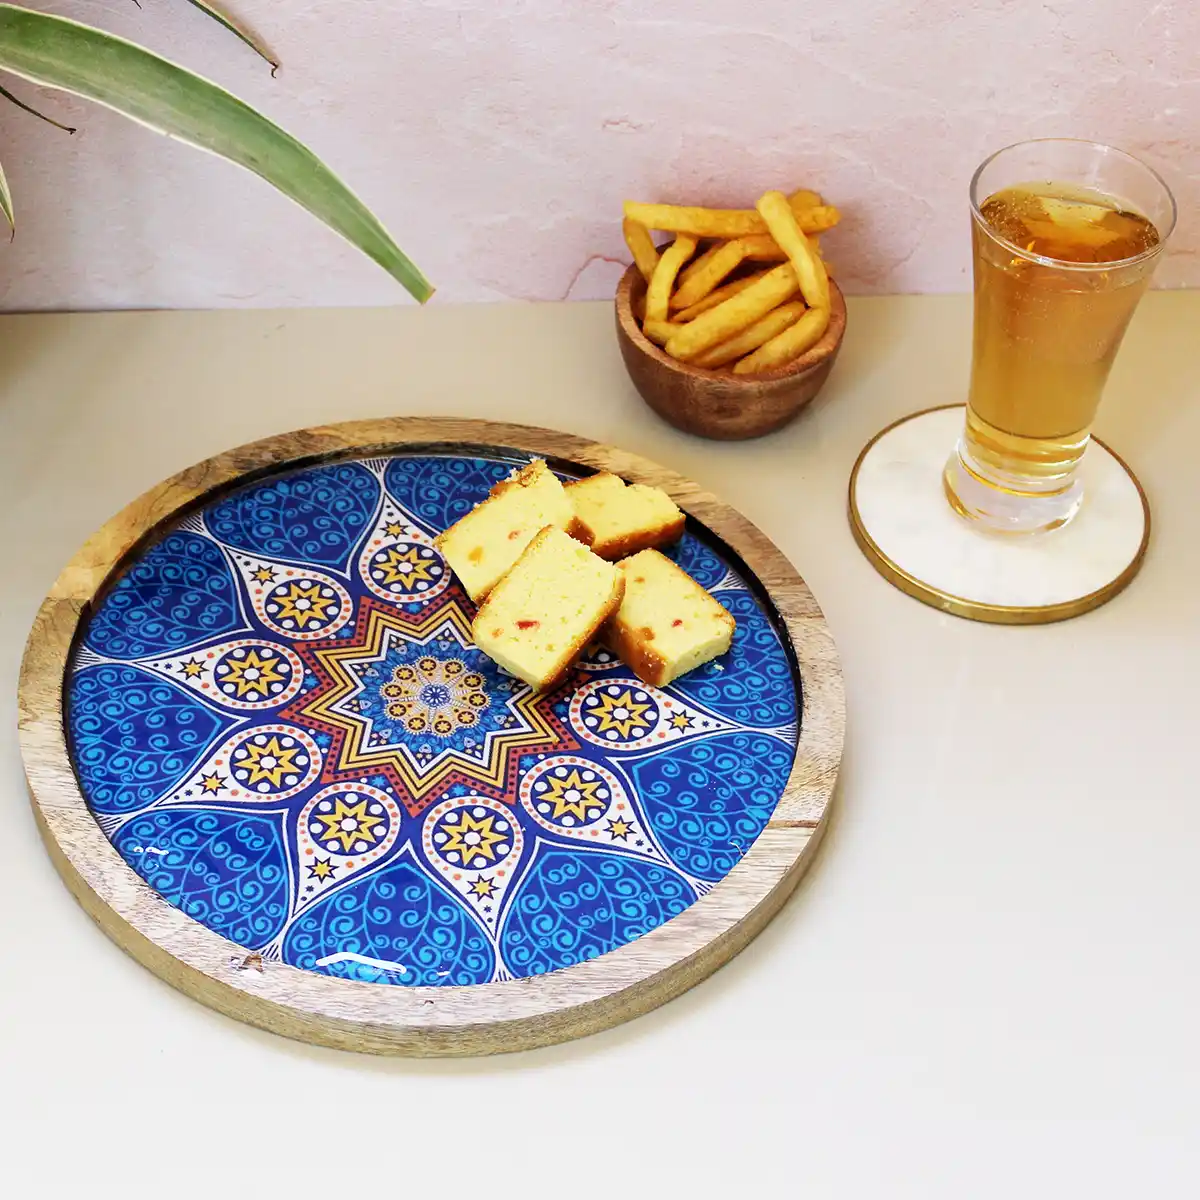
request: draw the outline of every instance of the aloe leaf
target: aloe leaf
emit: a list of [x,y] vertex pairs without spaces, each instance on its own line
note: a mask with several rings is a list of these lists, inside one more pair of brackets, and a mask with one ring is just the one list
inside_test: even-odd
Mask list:
[[433,287],[398,247],[379,221],[314,153],[255,110],[215,84],[131,42],[68,19],[34,12],[9,4],[0,4],[0,68],[35,83],[60,89],[104,105],[156,131],[211,152],[257,174],[371,257],[422,303],[432,295]]
[[58,121],[30,105],[0,85],[0,95],[14,105],[53,126],[70,134],[77,132],[75,127],[68,126]]
[[5,173],[0,165],[0,208],[11,229],[15,234],[15,224],[14,211],[11,193]]
[[187,0],[193,5],[212,18],[232,33],[252,49],[270,65],[273,74],[279,69],[279,63],[268,49],[245,27],[236,20],[213,5],[200,0]]

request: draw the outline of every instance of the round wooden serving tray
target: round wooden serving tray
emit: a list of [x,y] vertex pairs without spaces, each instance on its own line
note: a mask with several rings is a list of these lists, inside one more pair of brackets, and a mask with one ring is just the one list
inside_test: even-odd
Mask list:
[[[641,458],[561,433],[490,422],[401,418],[320,427],[275,437],[218,456],[158,485],[101,528],[67,566],[39,611],[21,666],[20,739],[35,815],[55,865],[83,907],[118,945],[175,987],[230,1016],[290,1037],[343,1049],[413,1055],[468,1055],[525,1049],[578,1037],[632,1018],[681,993],[731,958],[770,921],[807,867],[824,829],[843,744],[844,702],[837,653],[817,603],[783,555],[743,517],[690,482]],[[541,697],[496,669],[470,642],[472,606],[431,542],[515,465],[536,455],[566,478],[601,469],[668,490],[690,519],[676,558],[738,617],[731,653],[662,690],[645,687],[599,646],[558,690]]]

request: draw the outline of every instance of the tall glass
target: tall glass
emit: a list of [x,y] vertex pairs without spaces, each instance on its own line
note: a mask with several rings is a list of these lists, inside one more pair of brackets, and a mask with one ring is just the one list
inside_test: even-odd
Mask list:
[[943,474],[946,495],[957,512],[991,530],[1020,533],[1048,530],[1064,525],[1078,510],[1084,496],[1078,470],[1109,372],[1126,329],[1175,224],[1176,203],[1165,183],[1151,168],[1118,149],[1082,140],[1048,139],[1015,144],[994,154],[977,169],[970,187],[975,295],[973,360],[965,428]]

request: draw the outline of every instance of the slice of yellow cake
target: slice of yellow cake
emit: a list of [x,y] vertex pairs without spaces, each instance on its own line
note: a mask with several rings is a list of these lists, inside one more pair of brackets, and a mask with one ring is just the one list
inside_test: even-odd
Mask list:
[[637,484],[626,485],[617,475],[603,472],[567,485],[566,491],[573,505],[578,524],[573,534],[588,544],[599,557],[614,561],[647,548],[669,545],[683,536],[685,516],[662,489]]
[[549,525],[537,534],[508,574],[496,585],[480,609],[472,626],[476,645],[503,668],[540,691],[548,689],[566,673],[620,603],[625,583],[623,574],[560,529]]
[[729,650],[735,629],[735,619],[720,603],[682,569],[658,551],[649,548],[617,564],[626,584],[622,603],[605,628],[604,639],[643,682],[660,687]]
[[480,602],[510,569],[540,530],[549,525],[566,530],[575,527],[574,510],[562,484],[542,460],[538,459],[493,487],[488,498],[435,539],[435,543],[473,600]]

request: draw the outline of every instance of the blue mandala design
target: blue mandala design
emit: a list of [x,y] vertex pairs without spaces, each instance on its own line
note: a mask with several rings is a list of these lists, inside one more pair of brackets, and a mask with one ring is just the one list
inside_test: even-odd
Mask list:
[[488,495],[490,488],[507,477],[513,470],[513,464],[477,458],[427,457],[414,456],[393,458],[385,471],[385,483],[390,494],[433,532],[439,532],[452,524]]
[[300,918],[289,930],[283,945],[283,960],[298,967],[354,979],[391,982],[412,986],[450,986],[487,982],[493,977],[495,957],[488,940],[460,905],[411,862],[400,860],[394,866],[328,898],[320,907]]
[[143,808],[178,784],[231,725],[232,719],[208,708],[187,692],[132,667],[113,664],[82,668],[72,677],[68,706],[68,724],[74,749],[74,763],[89,804],[98,814],[121,814]]
[[596,957],[657,927],[689,906],[697,897],[685,879],[667,868],[640,862],[615,854],[591,855],[555,850],[544,851],[536,860],[511,907],[500,941],[505,960],[520,975],[537,975]]
[[652,830],[673,861],[696,878],[715,882],[726,875],[761,833],[786,782],[794,755],[793,749],[774,738],[748,731],[720,737],[679,744],[663,753],[633,764],[630,771]]
[[712,548],[691,534],[686,534],[672,555],[678,565],[705,587],[709,589],[715,588],[723,579],[727,573],[727,565]]
[[161,809],[128,821],[114,837],[114,844],[130,867],[186,914],[247,949],[260,949],[282,930],[288,911],[288,876],[278,817],[204,810]]
[[677,681],[674,687],[683,696],[692,698],[718,714],[745,725],[763,728],[784,726],[797,720],[798,704],[789,658],[782,651],[778,635],[770,619],[756,598],[749,592],[718,592],[718,598],[735,617],[737,628],[730,653],[720,663],[709,663]]
[[130,659],[176,651],[190,644],[240,628],[241,622],[237,607],[235,583],[218,546],[194,533],[179,531],[168,536],[128,570],[105,600],[87,627],[87,643],[98,653],[111,658]]
[[243,488],[205,512],[205,525],[215,537],[236,549],[269,557],[329,567],[344,567],[374,512],[381,490],[374,474],[359,464],[347,463],[293,473],[273,482]]
[[512,470],[512,462],[473,453],[376,458],[296,470],[236,490],[188,519],[135,559],[86,620],[65,688],[70,748],[80,785],[95,816],[129,866],[168,902],[241,947],[302,969],[387,986],[465,986],[559,970],[607,953],[671,920],[732,869],[764,829],[790,773],[798,735],[799,699],[792,660],[774,620],[718,541],[696,527],[675,552],[680,563],[735,613],[739,628],[729,655],[664,689],[647,688],[608,652],[594,648],[560,690],[540,697],[496,667],[470,640],[474,606],[426,539],[461,516]]

